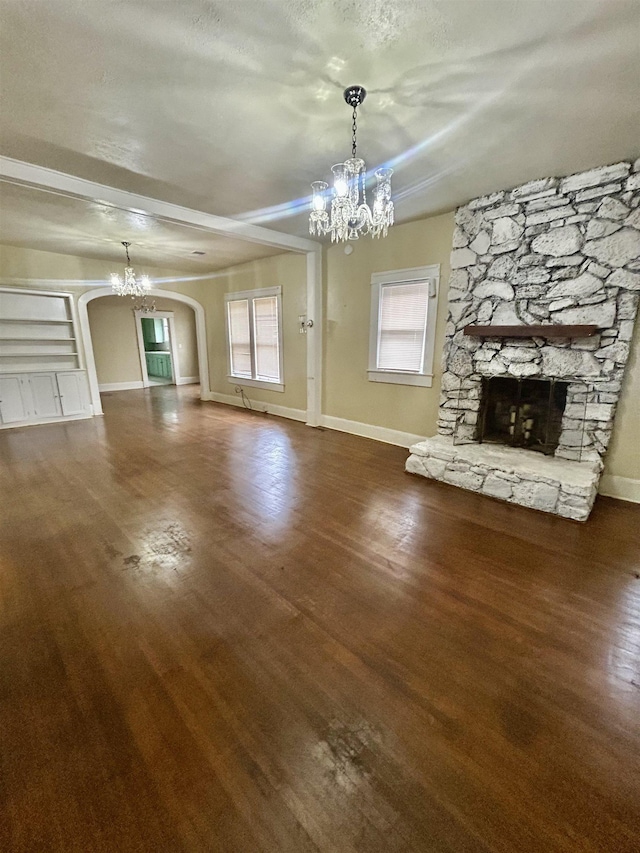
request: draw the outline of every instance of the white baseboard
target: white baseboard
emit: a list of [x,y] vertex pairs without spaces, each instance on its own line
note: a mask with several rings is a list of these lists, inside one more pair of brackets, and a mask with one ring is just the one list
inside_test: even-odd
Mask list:
[[349,420],[323,414],[320,418],[320,426],[352,434],[390,444],[407,448],[419,441],[423,441],[425,437],[374,425]]
[[609,474],[603,474],[600,480],[599,485],[598,492],[603,495],[619,499],[636,503],[640,503],[640,479],[635,479]]
[[[306,421],[306,410],[295,409],[265,402],[252,400],[252,410],[256,412],[268,413],[277,416],[303,422]],[[240,395],[231,395],[210,391],[201,393],[201,399],[207,401],[211,401],[244,408]]]
[[99,384],[99,392],[104,392],[141,389],[144,387],[142,380],[135,381],[114,383]]
[[182,377],[178,380],[174,383],[177,385],[196,384],[200,381],[198,376],[190,376],[188,377]]

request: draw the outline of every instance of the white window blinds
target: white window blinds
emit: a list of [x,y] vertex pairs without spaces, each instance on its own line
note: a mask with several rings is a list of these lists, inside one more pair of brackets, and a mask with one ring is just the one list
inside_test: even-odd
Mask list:
[[278,321],[278,302],[276,296],[253,299],[254,321],[255,355],[255,379],[280,382],[280,368]]
[[429,294],[429,281],[382,284],[380,292],[379,319],[377,356],[377,369],[382,370],[391,370],[417,373],[422,370],[426,335]]
[[252,378],[252,370],[249,310],[249,299],[228,301],[228,324],[231,370],[232,375],[241,377]]
[[262,386],[283,391],[282,377],[283,369],[281,314],[281,291],[278,287],[225,295],[227,310],[227,332],[229,352],[229,376],[245,380],[245,384]]

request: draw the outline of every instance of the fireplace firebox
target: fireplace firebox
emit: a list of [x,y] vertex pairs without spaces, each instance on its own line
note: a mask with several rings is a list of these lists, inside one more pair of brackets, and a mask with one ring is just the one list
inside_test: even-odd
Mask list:
[[567,396],[568,383],[554,380],[523,379],[500,377],[484,377],[482,381],[481,403],[475,440],[480,443],[495,443],[537,451],[551,456],[558,446]]

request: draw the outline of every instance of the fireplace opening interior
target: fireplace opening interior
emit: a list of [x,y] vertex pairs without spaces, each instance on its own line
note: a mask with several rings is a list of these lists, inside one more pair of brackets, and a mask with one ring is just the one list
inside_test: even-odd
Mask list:
[[562,418],[566,403],[568,383],[550,380],[485,377],[482,381],[481,405],[476,437],[477,441],[524,448],[552,455],[557,448],[562,428]]

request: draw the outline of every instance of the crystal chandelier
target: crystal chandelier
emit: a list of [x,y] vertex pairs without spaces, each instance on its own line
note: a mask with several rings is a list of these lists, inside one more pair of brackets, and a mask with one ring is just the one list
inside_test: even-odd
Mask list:
[[151,301],[148,296],[144,295],[140,301],[134,304],[133,308],[134,312],[141,312],[147,314],[155,313],[156,309],[156,303],[155,299]]
[[394,207],[391,197],[391,177],[393,170],[389,168],[380,168],[375,171],[376,184],[372,208],[366,201],[366,170],[365,161],[357,156],[357,108],[365,100],[366,92],[362,86],[350,86],[344,92],[344,99],[352,108],[352,158],[333,166],[334,184],[330,207],[328,212],[328,184],[322,180],[311,183],[313,193],[309,227],[310,234],[321,236],[331,232],[332,242],[356,240],[362,235],[369,234],[373,237],[387,236],[389,226],[394,222]]
[[134,270],[131,265],[129,254],[129,250],[130,242],[122,241],[122,245],[125,247],[127,264],[124,271],[124,279],[117,273],[112,273],[110,277],[112,288],[115,294],[122,296],[140,297],[144,297],[152,287],[149,277],[145,275],[137,277]]

